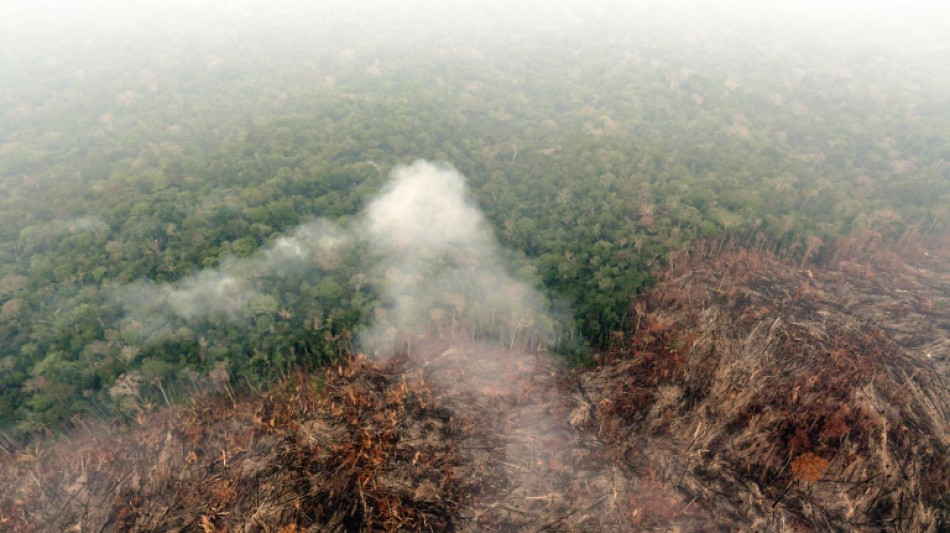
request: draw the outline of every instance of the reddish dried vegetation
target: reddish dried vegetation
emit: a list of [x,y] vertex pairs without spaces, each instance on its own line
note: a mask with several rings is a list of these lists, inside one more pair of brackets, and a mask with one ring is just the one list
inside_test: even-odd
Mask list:
[[223,397],[201,399],[191,408],[176,408],[153,414],[143,425],[117,437],[78,436],[57,445],[35,447],[36,453],[3,456],[4,481],[0,487],[0,531],[257,531],[446,529],[452,522],[459,499],[450,475],[456,458],[453,448],[458,426],[433,398],[432,390],[422,378],[402,378],[398,361],[378,366],[357,357],[347,364],[328,369],[325,379],[289,379],[261,397],[234,403]]
[[284,382],[268,393],[237,402],[222,397],[198,399],[193,407],[168,409],[142,418],[142,425],[118,436],[79,435],[60,443],[34,446],[35,455],[4,455],[0,488],[0,531],[281,531],[403,531],[489,530],[612,531],[655,522],[653,517],[637,514],[650,506],[685,506],[685,502],[650,483],[633,480],[607,459],[595,437],[572,428],[563,415],[569,410],[558,387],[562,371],[545,358],[468,343],[450,345],[442,340],[421,345],[414,359],[375,363],[357,356],[318,379],[301,376]]
[[635,472],[657,472],[660,480],[703,505],[723,531],[737,528],[811,530],[887,529],[925,531],[950,527],[950,391],[947,387],[950,340],[939,324],[950,322],[950,275],[906,263],[906,258],[882,248],[838,255],[829,267],[806,269],[766,254],[720,243],[699,244],[673,261],[662,284],[636,303],[635,327],[619,337],[600,367],[577,374],[592,413],[589,424]]
[[721,243],[698,244],[672,262],[662,284],[636,301],[634,327],[616,335],[614,346],[595,367],[566,373],[544,357],[491,348],[461,339],[436,339],[414,346],[413,356],[376,364],[358,356],[317,376],[296,376],[263,394],[237,400],[229,395],[197,398],[192,407],[170,408],[141,417],[139,426],[114,433],[93,426],[65,441],[37,444],[0,457],[0,531],[237,531],[254,532],[442,530],[556,531],[861,530],[942,531],[950,528],[950,323],[950,246],[888,248],[869,241],[842,244],[823,268],[798,266],[768,254]]

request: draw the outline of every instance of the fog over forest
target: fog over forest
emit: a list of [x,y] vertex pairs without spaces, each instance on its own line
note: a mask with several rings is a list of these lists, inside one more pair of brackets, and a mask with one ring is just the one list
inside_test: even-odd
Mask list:
[[[5,2],[2,23],[5,61],[48,60],[65,53],[77,68],[89,61],[105,66],[121,57],[143,60],[154,54],[189,47],[194,51],[252,50],[259,54],[314,53],[313,46],[366,48],[389,47],[428,48],[462,43],[493,49],[528,40],[540,43],[548,39],[598,46],[610,42],[651,47],[663,46],[690,52],[694,61],[717,52],[708,46],[779,45],[799,47],[802,54],[819,53],[818,57],[841,59],[838,55],[884,52],[919,61],[921,66],[942,71],[947,46],[943,36],[949,8],[927,1],[820,2],[816,1],[771,3],[680,0],[669,2],[482,1],[473,3],[423,1],[380,2],[368,1],[347,2],[241,1],[227,3],[171,1],[112,2],[87,0],[80,2],[41,1],[26,3]],[[722,67],[742,70],[755,67],[732,56]]]
[[[559,353],[567,362],[582,363],[631,324],[631,299],[653,283],[652,272],[694,239],[729,235],[805,264],[848,235],[933,235],[950,230],[950,52],[948,8],[935,2],[492,1],[122,2],[88,1],[3,2],[0,15],[0,423],[19,438],[59,428],[76,415],[125,416],[143,399],[198,387],[212,369],[227,368],[235,381],[259,386],[299,365],[315,369],[360,347],[360,338],[449,332]],[[472,226],[478,247],[460,253],[434,244],[395,252],[406,218],[379,217],[379,209],[407,168],[434,174]],[[447,266],[488,268],[491,274],[466,289],[454,278],[423,277]],[[435,295],[403,294],[394,284],[402,267],[413,284],[431,281]],[[462,223],[438,217],[416,221],[428,236]],[[288,266],[288,243],[304,240],[305,265]],[[402,309],[421,306],[426,326],[393,318]],[[480,283],[494,283],[521,296],[499,299]],[[516,301],[533,310],[500,320]],[[328,238],[347,241],[342,248],[324,247]]]
[[344,530],[638,530],[868,530],[945,531],[950,523],[950,249],[950,5],[934,1],[572,0],[233,0],[0,0],[0,531],[265,531]]

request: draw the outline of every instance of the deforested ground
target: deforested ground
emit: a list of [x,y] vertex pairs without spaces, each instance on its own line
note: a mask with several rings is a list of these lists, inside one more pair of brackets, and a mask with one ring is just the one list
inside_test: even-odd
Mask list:
[[70,437],[10,449],[0,455],[0,531],[244,531],[248,532],[446,530],[481,531],[862,531],[946,531],[950,526],[950,278],[946,240],[884,246],[869,237],[841,243],[829,256],[805,264],[725,241],[697,244],[670,261],[657,286],[634,300],[630,330],[615,333],[612,345],[585,368],[565,369],[542,349],[528,354],[461,338],[415,338],[401,354],[379,362],[358,354],[317,374],[291,376],[265,393],[222,392],[195,398],[191,405],[144,412],[132,426],[80,423]]

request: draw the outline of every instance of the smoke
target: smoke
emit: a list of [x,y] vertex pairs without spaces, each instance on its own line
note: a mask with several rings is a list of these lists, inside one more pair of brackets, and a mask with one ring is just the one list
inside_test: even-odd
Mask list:
[[159,340],[175,336],[171,327],[177,322],[191,322],[201,319],[231,319],[236,317],[256,293],[249,285],[247,281],[227,272],[229,267],[198,272],[175,283],[159,284],[148,281],[138,282],[118,289],[117,293],[121,303],[127,311],[124,329],[136,329],[148,340]]
[[516,342],[523,345],[550,340],[552,325],[541,296],[524,282],[513,277],[501,261],[498,244],[480,211],[468,194],[463,176],[451,167],[420,161],[410,166],[397,169],[390,184],[380,197],[369,205],[363,221],[370,244],[383,257],[374,278],[383,280],[382,307],[377,310],[374,326],[362,336],[364,346],[378,352],[392,349],[395,334],[475,338],[487,336],[507,339],[512,348]]
[[71,233],[73,234],[87,231],[98,234],[108,230],[108,226],[99,216],[88,216],[84,217],[79,217],[55,222],[54,226],[58,231]]
[[[127,325],[147,331],[150,339],[190,334],[192,328],[175,324],[202,324],[213,327],[216,321],[236,322],[223,330],[251,327],[254,321],[239,324],[265,306],[273,310],[282,295],[276,290],[335,273],[337,279],[361,278],[375,289],[377,300],[365,329],[359,332],[358,342],[363,352],[376,360],[406,353],[406,375],[424,375],[440,387],[440,399],[464,417],[482,416],[498,425],[492,456],[484,459],[481,440],[471,439],[461,444],[463,454],[472,456],[473,468],[495,469],[502,458],[505,475],[518,480],[518,486],[505,494],[513,507],[548,498],[553,485],[600,487],[607,495],[614,477],[609,468],[567,471],[558,465],[573,465],[585,450],[584,445],[551,410],[559,402],[551,360],[539,354],[551,343],[555,326],[544,298],[531,285],[511,274],[496,238],[466,186],[464,176],[448,165],[420,161],[394,170],[382,192],[347,226],[320,220],[298,227],[249,258],[230,258],[216,268],[204,270],[168,285],[143,282],[127,287],[122,297],[128,312]],[[143,371],[133,369],[120,378],[111,392],[118,399],[141,386]],[[494,507],[474,502],[469,510]],[[219,362],[218,372],[226,372],[226,362]],[[312,302],[326,309],[328,302]]]
[[254,315],[262,310],[276,308],[282,282],[304,278],[317,272],[331,270],[339,266],[341,256],[353,242],[352,236],[328,221],[318,220],[295,228],[287,235],[279,237],[268,247],[247,258],[228,257],[218,267],[199,271],[172,283],[158,283],[142,281],[120,287],[114,291],[115,297],[126,312],[122,329],[137,331],[147,341],[159,341],[189,335],[192,330],[180,327],[226,322],[238,322]]
[[364,351],[386,357],[398,348],[397,339],[441,337],[501,341],[508,347],[532,348],[550,340],[554,325],[546,310],[544,298],[528,284],[511,276],[504,264],[496,239],[465,185],[465,178],[450,166],[421,161],[393,170],[389,184],[354,221],[344,227],[323,219],[299,226],[248,258],[227,258],[216,268],[203,270],[171,283],[137,282],[114,291],[125,312],[124,329],[135,329],[147,340],[163,340],[191,332],[182,326],[243,320],[259,311],[261,307],[276,307],[282,290],[294,282],[341,269],[345,263],[358,263],[358,271],[377,291],[381,303],[359,340]]

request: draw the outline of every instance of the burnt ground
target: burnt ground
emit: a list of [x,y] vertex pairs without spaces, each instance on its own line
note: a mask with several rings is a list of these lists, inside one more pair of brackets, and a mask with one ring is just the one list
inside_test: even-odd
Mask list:
[[672,262],[660,285],[637,301],[634,329],[616,337],[614,348],[594,370],[575,373],[589,400],[590,427],[636,472],[645,472],[703,504],[720,530],[950,531],[950,368],[950,273],[947,241],[887,248],[870,239],[843,243],[820,265],[797,265],[760,252],[718,242],[697,245]]
[[34,444],[0,454],[0,531],[233,531],[260,532],[440,530],[497,531],[830,531],[950,531],[950,248],[946,240],[886,247],[869,240],[844,242],[818,263],[804,265],[724,242],[697,244],[671,262],[658,287],[636,299],[632,330],[615,334],[613,345],[592,367],[565,371],[544,354],[524,354],[455,338],[417,342],[413,352],[382,362],[356,356],[319,374],[293,376],[265,393],[235,396],[229,391],[195,398],[192,404],[145,413],[132,426],[84,423],[68,438]]

